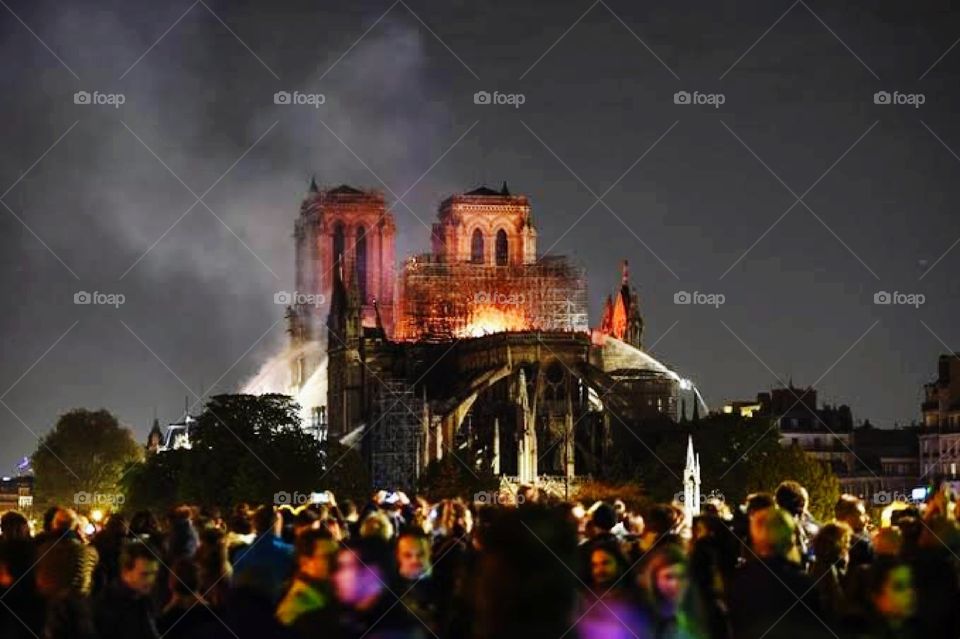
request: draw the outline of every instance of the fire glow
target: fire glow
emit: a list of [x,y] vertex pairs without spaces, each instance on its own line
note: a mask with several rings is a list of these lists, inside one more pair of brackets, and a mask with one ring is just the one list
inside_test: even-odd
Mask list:
[[503,308],[491,305],[481,305],[474,309],[467,324],[462,330],[458,337],[478,337],[496,333],[529,330],[529,324],[522,310],[516,307],[510,308]]

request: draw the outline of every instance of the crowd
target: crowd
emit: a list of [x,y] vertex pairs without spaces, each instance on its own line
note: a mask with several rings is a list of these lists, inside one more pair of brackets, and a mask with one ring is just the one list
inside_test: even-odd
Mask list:
[[470,504],[458,499],[433,502],[380,491],[367,504],[339,503],[330,492],[300,507],[240,504],[230,512],[184,505],[159,517],[148,511],[112,514],[95,527],[71,508],[50,508],[36,530],[22,514],[10,510],[0,517],[0,637],[48,639],[267,638],[369,639],[636,638],[922,637],[932,639],[960,637],[960,527],[957,522],[958,503],[946,482],[935,487],[926,503],[899,511],[891,521],[873,525],[861,498],[844,494],[835,505],[833,520],[818,523],[809,513],[807,490],[789,480],[770,493],[753,494],[736,507],[709,501],[691,523],[674,504],[657,504],[632,513],[621,501],[569,504],[524,487],[510,505]]

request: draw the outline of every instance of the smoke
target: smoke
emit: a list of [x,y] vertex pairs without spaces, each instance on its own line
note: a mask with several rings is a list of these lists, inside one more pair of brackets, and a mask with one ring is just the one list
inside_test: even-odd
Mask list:
[[[430,80],[422,28],[405,11],[393,11],[337,61],[383,12],[382,5],[329,16],[310,2],[270,16],[231,5],[197,4],[163,35],[187,8],[160,4],[114,5],[106,2],[82,8],[26,4],[11,6],[73,73],[9,15],[0,32],[0,57],[17,63],[4,66],[3,83],[12,99],[0,101],[0,118],[10,124],[0,160],[0,192],[25,175],[3,199],[30,229],[0,208],[0,252],[16,265],[5,283],[20,302],[0,319],[0,329],[19,338],[5,353],[4,379],[15,380],[77,319],[79,323],[48,355],[46,375],[27,375],[5,400],[35,432],[45,431],[59,412],[75,406],[107,407],[144,437],[155,409],[161,421],[178,417],[184,397],[249,388],[277,391],[290,386],[278,377],[287,357],[282,306],[274,303],[275,292],[293,289],[293,224],[312,174],[322,186],[346,183],[385,190],[378,177],[399,194],[417,179],[451,140],[435,123],[452,119]],[[5,466],[36,448],[36,437],[8,414],[2,424],[10,439]],[[127,303],[112,312],[71,303],[76,290],[123,293]],[[325,404],[325,363],[297,397],[303,407]],[[277,91],[323,94],[322,106],[275,104]],[[121,107],[73,102],[77,91],[124,95]],[[399,234],[424,236],[421,225],[409,215],[398,215]],[[444,192],[440,170],[419,184],[424,193]]]
[[[300,347],[287,347],[264,362],[258,372],[251,378],[242,384],[241,393],[257,395],[271,393],[291,395],[301,407],[300,418],[309,424],[313,408],[326,404],[327,384],[327,357],[319,342],[310,342]],[[294,364],[300,358],[319,361],[319,365],[300,388],[296,387],[293,377]]]

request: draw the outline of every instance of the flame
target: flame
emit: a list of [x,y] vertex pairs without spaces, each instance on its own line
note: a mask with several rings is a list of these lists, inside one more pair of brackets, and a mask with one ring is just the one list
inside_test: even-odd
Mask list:
[[483,305],[475,308],[471,314],[470,321],[460,332],[459,337],[478,337],[495,333],[529,330],[529,323],[520,308],[503,308],[491,305]]

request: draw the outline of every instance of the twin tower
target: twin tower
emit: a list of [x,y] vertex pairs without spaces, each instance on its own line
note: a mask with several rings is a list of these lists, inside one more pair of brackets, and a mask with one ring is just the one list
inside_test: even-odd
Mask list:
[[587,331],[586,281],[584,271],[561,257],[537,256],[537,236],[527,196],[510,194],[505,182],[500,190],[483,187],[444,199],[431,230],[431,252],[408,257],[397,274],[395,247],[396,225],[382,194],[345,185],[324,189],[312,181],[295,224],[296,296],[287,314],[292,350],[292,385],[298,389],[324,364],[328,338],[328,315],[339,283],[360,306],[360,329],[382,329],[385,338],[394,341],[443,341],[509,330]]

